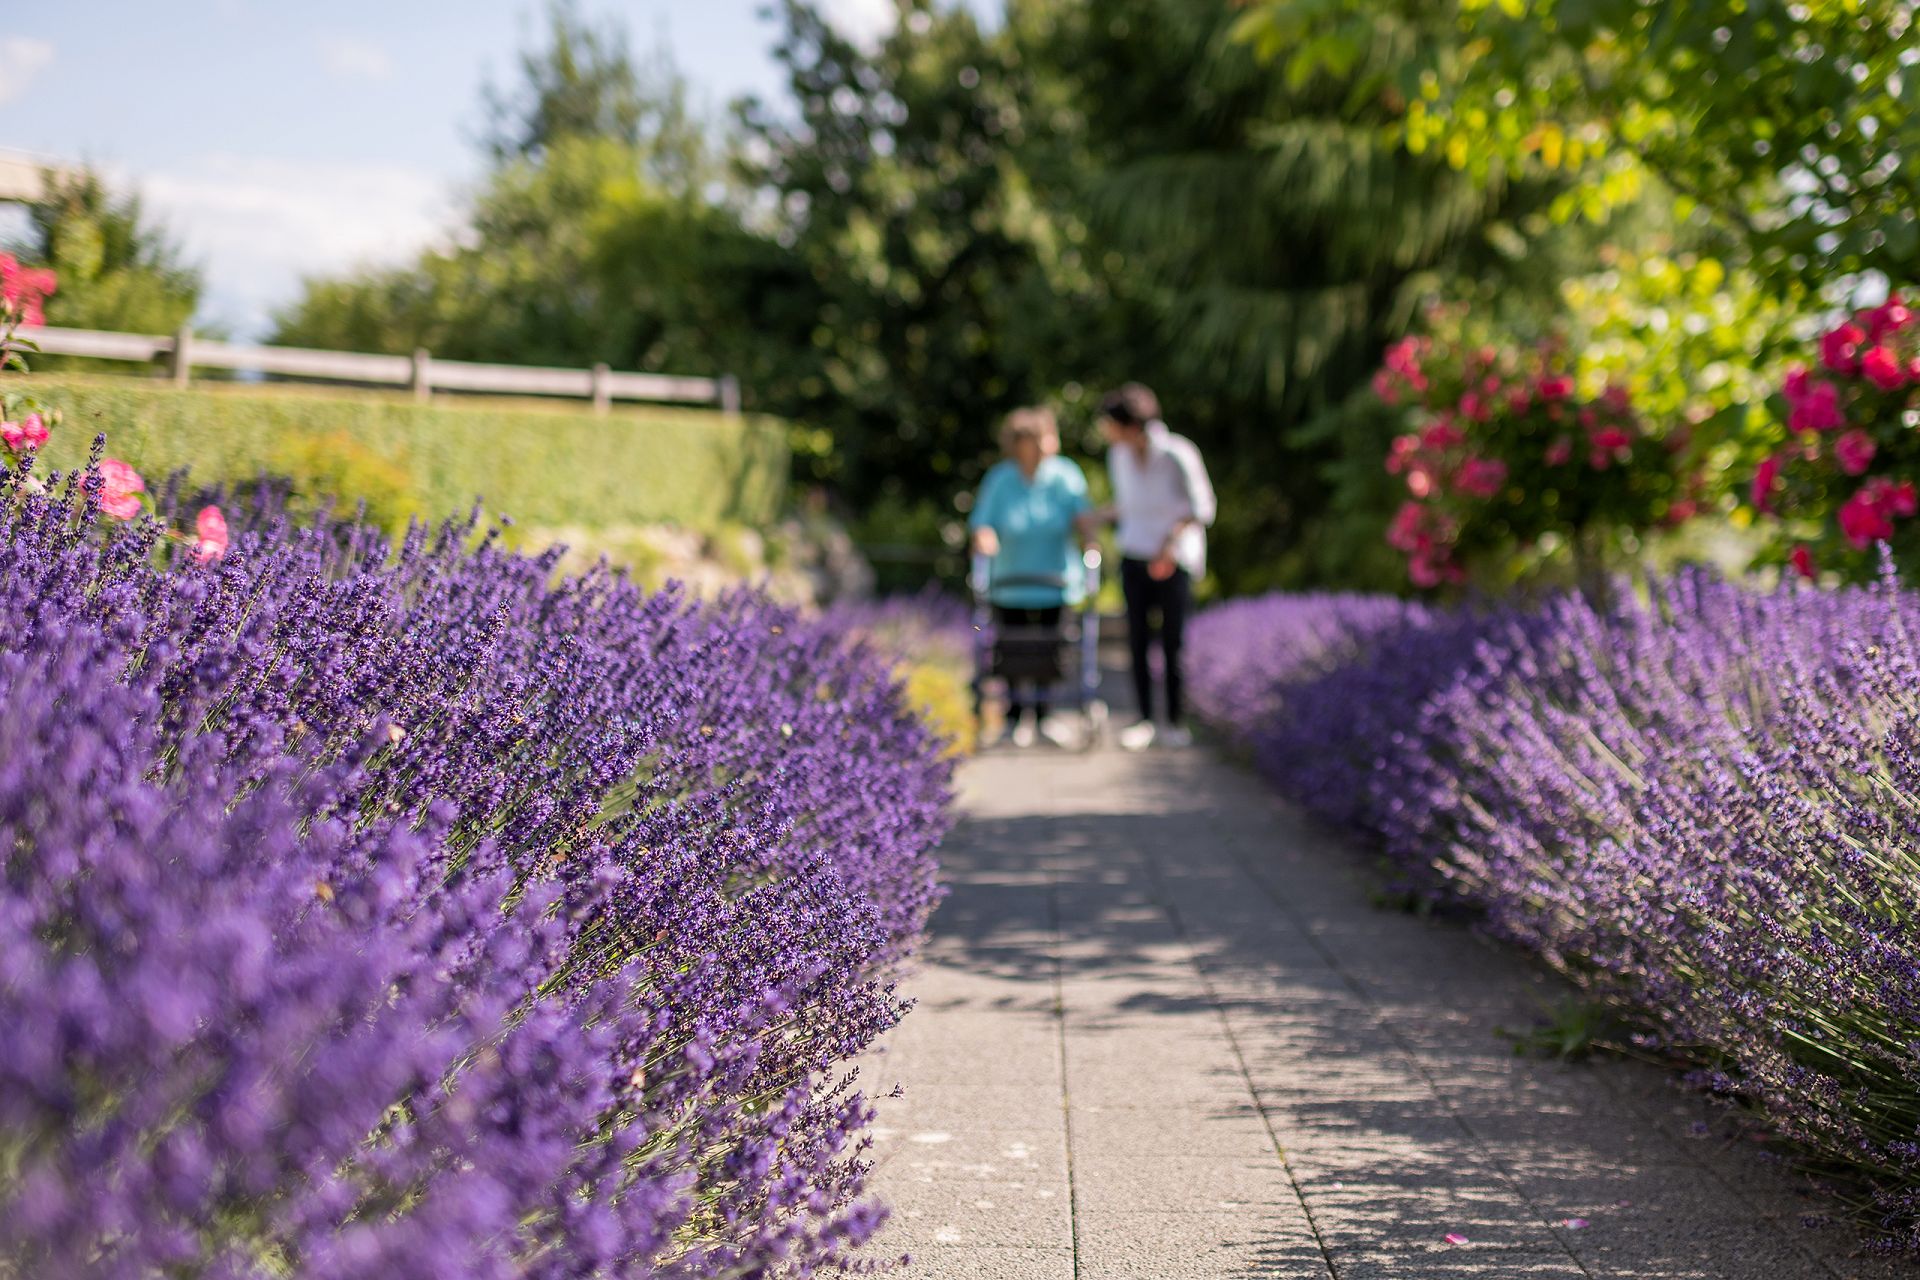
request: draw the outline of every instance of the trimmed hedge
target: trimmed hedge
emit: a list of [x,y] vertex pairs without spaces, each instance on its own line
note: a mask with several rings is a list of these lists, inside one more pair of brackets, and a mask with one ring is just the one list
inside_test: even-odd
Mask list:
[[[411,511],[433,519],[468,508],[477,498],[523,525],[593,527],[668,522],[710,529],[724,522],[760,527],[773,523],[785,505],[790,462],[785,425],[767,418],[731,420],[710,411],[621,408],[603,418],[577,407],[516,400],[445,400],[424,406],[392,395],[279,385],[207,383],[184,391],[136,379],[97,376],[33,375],[32,390],[66,417],[44,452],[49,464],[66,469],[83,461],[94,434],[107,432],[113,451],[155,481],[184,466],[201,482],[253,480],[263,472],[288,475],[290,454],[310,471],[315,450],[346,454],[324,469],[351,487],[355,477],[397,476]],[[345,491],[343,499],[389,496]]]

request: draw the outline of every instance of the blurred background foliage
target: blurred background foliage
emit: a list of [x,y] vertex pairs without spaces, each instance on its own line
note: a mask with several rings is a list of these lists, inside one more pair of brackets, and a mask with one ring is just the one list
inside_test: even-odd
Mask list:
[[[829,490],[892,586],[957,573],[954,534],[1007,409],[1044,400],[1061,410],[1068,452],[1097,460],[1091,408],[1108,385],[1137,378],[1159,389],[1171,424],[1203,445],[1221,491],[1216,588],[1405,585],[1381,531],[1403,493],[1381,464],[1401,420],[1367,392],[1383,350],[1437,305],[1464,306],[1516,342],[1559,331],[1582,343],[1582,369],[1626,382],[1649,413],[1713,438],[1710,514],[1737,533],[1736,485],[1778,431],[1768,395],[1813,317],[1849,295],[1920,275],[1910,90],[1912,5],[1889,0],[1245,0],[1011,0],[997,23],[940,0],[900,0],[900,23],[875,46],[846,40],[809,0],[772,2],[790,96],[704,117],[674,65],[557,2],[513,80],[482,95],[487,170],[456,235],[405,266],[309,284],[279,316],[276,342],[474,359],[739,374],[753,410],[786,421],[798,491]],[[81,226],[113,222],[114,266],[74,280],[122,278],[125,304],[94,304],[64,281],[52,319],[160,331],[191,310],[198,281],[129,203],[96,188],[84,199],[63,195],[35,221],[45,259],[72,261]]]

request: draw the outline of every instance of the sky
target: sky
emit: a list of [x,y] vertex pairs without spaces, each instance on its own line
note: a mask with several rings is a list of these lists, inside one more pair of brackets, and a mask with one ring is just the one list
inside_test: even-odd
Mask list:
[[[0,1],[0,148],[92,164],[137,190],[207,273],[209,287],[202,318],[245,338],[263,336],[272,308],[297,295],[300,278],[404,259],[450,229],[463,191],[477,177],[481,85],[510,79],[517,52],[540,27],[540,0],[59,0],[52,4]],[[743,93],[780,97],[781,80],[770,55],[775,28],[759,15],[765,0],[580,0],[585,17],[623,23],[638,54],[664,44],[714,114]],[[892,22],[894,0],[822,0],[846,32],[870,41]]]

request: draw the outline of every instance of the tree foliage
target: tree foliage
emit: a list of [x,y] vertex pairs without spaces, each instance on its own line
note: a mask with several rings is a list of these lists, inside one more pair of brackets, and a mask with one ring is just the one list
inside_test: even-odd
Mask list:
[[1386,48],[1370,88],[1398,105],[1396,128],[1409,149],[1439,152],[1464,171],[1578,170],[1585,181],[1567,196],[1562,213],[1604,214],[1608,205],[1637,194],[1636,174],[1650,173],[1687,208],[1694,208],[1769,277],[1821,287],[1834,277],[1875,269],[1898,281],[1920,276],[1920,181],[1911,158],[1920,147],[1920,121],[1911,110],[1915,9],[1907,0],[1442,0],[1253,0],[1240,32],[1297,79],[1357,65]]
[[496,359],[740,373],[753,407],[792,419],[803,478],[832,485],[877,541],[938,543],[993,454],[993,423],[1012,406],[1046,399],[1062,410],[1070,448],[1091,448],[1091,405],[1104,387],[1132,378],[1156,386],[1175,426],[1202,443],[1223,482],[1215,568],[1226,586],[1401,583],[1404,569],[1380,536],[1405,490],[1382,466],[1400,422],[1367,388],[1384,352],[1436,301],[1468,306],[1489,333],[1572,336],[1579,378],[1624,386],[1658,433],[1684,425],[1704,439],[1705,505],[1731,509],[1725,490],[1769,432],[1768,392],[1798,311],[1838,271],[1899,268],[1912,218],[1900,8],[1886,0],[1728,6],[1631,0],[1269,0],[1202,6],[1187,0],[1011,0],[997,25],[948,0],[900,0],[898,24],[873,44],[847,39],[812,0],[774,5],[786,94],[741,104],[730,130],[695,118],[671,66],[637,64],[622,37],[556,5],[514,88],[490,90],[489,171],[458,241],[401,270],[313,285],[280,326],[284,341]]
[[1393,495],[1380,470],[1394,423],[1364,392],[1382,351],[1447,279],[1519,278],[1548,188],[1458,171],[1435,157],[1411,154],[1387,132],[1393,106],[1365,88],[1381,70],[1368,59],[1299,76],[1278,75],[1233,37],[1233,11],[1170,0],[1109,0],[1105,3],[1030,4],[1030,22],[1015,27],[1078,103],[1087,162],[1061,197],[1084,210],[1116,296],[1130,302],[1120,343],[1133,375],[1156,383],[1182,426],[1219,457],[1223,482],[1219,570],[1233,585],[1340,580],[1385,583],[1398,580],[1398,568],[1379,540],[1381,513],[1392,509]]
[[727,172],[708,122],[693,114],[685,77],[663,56],[638,64],[619,30],[585,25],[569,3],[550,7],[544,44],[522,56],[518,84],[487,89],[489,172],[474,196],[461,234],[400,267],[308,282],[302,296],[276,317],[275,342],[403,354],[422,347],[446,358],[578,366],[604,362],[619,369],[732,372],[754,389],[774,384],[806,309],[791,306],[798,274],[784,249],[747,225],[724,180]]
[[1027,112],[1034,88],[1004,37],[983,31],[970,12],[911,0],[894,32],[869,52],[853,44],[807,0],[787,0],[782,9],[784,35],[775,51],[792,89],[792,110],[752,101],[742,111],[756,160],[750,178],[775,200],[780,235],[817,288],[818,317],[809,337],[813,365],[782,396],[783,411],[828,429],[835,447],[819,472],[851,494],[940,503],[978,481],[999,416],[1057,386],[1062,337],[1073,324],[1072,248],[1036,197],[1022,161],[1032,125]]
[[643,173],[654,183],[668,190],[691,190],[719,175],[708,128],[692,107],[687,81],[672,61],[661,53],[644,62],[633,56],[624,28],[610,24],[595,27],[580,16],[575,0],[548,0],[545,41],[519,55],[518,78],[506,86],[489,84],[482,94],[485,114],[484,150],[496,166],[542,159],[554,147],[572,139],[604,139],[639,153]]
[[[84,170],[67,176],[49,174],[44,195],[26,206],[28,231],[24,241],[12,247],[24,263],[54,271],[60,287],[46,302],[46,322],[57,326],[161,334],[172,333],[193,314],[202,292],[202,276],[175,240],[147,212],[137,194],[114,191],[96,171]],[[49,356],[44,367],[56,367],[59,362]]]

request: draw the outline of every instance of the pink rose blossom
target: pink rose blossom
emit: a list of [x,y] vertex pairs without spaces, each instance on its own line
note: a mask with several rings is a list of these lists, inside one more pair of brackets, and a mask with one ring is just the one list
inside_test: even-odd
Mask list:
[[1425,447],[1435,450],[1444,450],[1464,444],[1466,440],[1465,434],[1451,420],[1443,418],[1435,422],[1424,430],[1421,435],[1421,442]]
[[1856,429],[1842,434],[1834,441],[1833,450],[1835,459],[1844,473],[1851,476],[1861,475],[1869,468],[1876,452],[1876,447],[1871,437],[1864,431]]
[[99,474],[101,482],[100,509],[104,514],[120,520],[130,519],[141,513],[142,505],[137,495],[145,491],[144,481],[132,467],[120,460],[109,458],[99,464]]
[[1411,467],[1421,445],[1421,437],[1411,434],[1406,434],[1395,438],[1386,461],[1386,469],[1389,474],[1398,475],[1403,473]]
[[1624,430],[1615,426],[1603,428],[1591,434],[1590,441],[1595,448],[1612,452],[1623,451],[1632,445],[1632,437]]
[[1884,489],[1884,501],[1893,514],[1903,517],[1912,517],[1920,507],[1920,502],[1917,497],[1915,484],[1911,481],[1903,481],[1896,485],[1891,485]]
[[1417,339],[1409,338],[1390,347],[1385,356],[1384,362],[1387,369],[1403,378],[1415,391],[1424,391],[1429,383],[1420,369],[1419,359],[1424,348]]
[[1456,478],[1456,484],[1460,491],[1471,497],[1486,500],[1496,496],[1506,481],[1508,469],[1505,463],[1495,459],[1472,458],[1463,463]]
[[1773,513],[1772,497],[1779,484],[1779,477],[1784,462],[1778,455],[1765,458],[1757,468],[1750,486],[1751,504],[1764,515]]
[[1864,323],[1869,333],[1871,341],[1878,342],[1887,336],[1902,331],[1910,325],[1914,315],[1897,294],[1893,294],[1881,306],[1864,311],[1857,319]]
[[1542,378],[1537,385],[1537,391],[1542,400],[1551,402],[1565,400],[1572,395],[1574,388],[1573,379],[1563,376]]
[[28,413],[18,422],[0,422],[0,439],[15,453],[38,448],[49,440],[50,433],[39,413]]
[[1544,454],[1544,460],[1547,465],[1556,467],[1564,465],[1571,460],[1573,449],[1571,440],[1562,436],[1549,445]]
[[1372,382],[1372,387],[1376,397],[1389,406],[1398,406],[1400,393],[1391,372],[1383,368],[1375,373]]
[[1419,549],[1427,540],[1423,532],[1426,514],[1425,510],[1418,502],[1408,501],[1402,504],[1390,526],[1387,539],[1390,546],[1404,552],[1411,552]]
[[1792,567],[1801,577],[1811,580],[1817,576],[1817,566],[1811,551],[1804,545],[1797,545],[1788,559]]
[[229,529],[223,514],[218,506],[210,505],[202,508],[196,520],[197,539],[194,550],[194,557],[203,564],[223,556],[229,545]]
[[1821,341],[1821,356],[1823,365],[1831,371],[1850,374],[1856,371],[1859,345],[1868,337],[1862,329],[1850,323],[1842,325],[1824,335]]
[[1805,397],[1811,386],[1811,372],[1804,366],[1796,366],[1787,373],[1783,388],[1787,400],[1795,402]]
[[1856,548],[1863,548],[1891,537],[1894,531],[1892,521],[1879,496],[1870,483],[1846,502],[1839,511],[1838,518],[1843,533]]
[[58,279],[52,270],[23,268],[12,255],[0,254],[0,301],[6,310],[17,314],[22,325],[33,328],[44,324],[43,303],[45,296],[56,291]]
[[1905,375],[1899,361],[1892,351],[1884,346],[1873,346],[1861,360],[1861,372],[1876,386],[1885,391],[1897,390],[1905,383]]
[[1789,417],[1789,428],[1795,431],[1820,432],[1844,428],[1847,424],[1840,401],[1838,388],[1831,382],[1823,381],[1812,385],[1802,397],[1792,405]]

